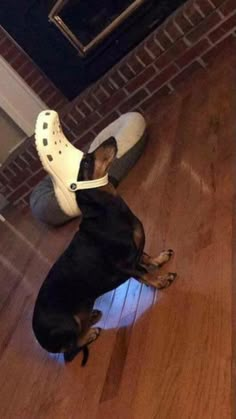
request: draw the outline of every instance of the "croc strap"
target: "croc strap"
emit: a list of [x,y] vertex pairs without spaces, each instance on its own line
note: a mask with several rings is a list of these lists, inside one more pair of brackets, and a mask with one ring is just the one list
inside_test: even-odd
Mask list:
[[104,177],[97,179],[93,180],[83,181],[74,182],[70,183],[69,188],[70,191],[75,192],[78,190],[83,190],[97,188],[107,185],[109,181],[108,179],[108,175],[107,173]]

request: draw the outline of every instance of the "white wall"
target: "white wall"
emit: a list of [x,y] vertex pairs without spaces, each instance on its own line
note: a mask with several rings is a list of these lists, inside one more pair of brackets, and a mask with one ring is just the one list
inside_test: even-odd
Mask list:
[[0,106],[25,133],[29,136],[33,135],[36,118],[40,111],[47,108],[45,104],[32,90],[7,62],[0,56]]
[[6,160],[10,152],[16,147],[26,138],[26,134],[20,129],[18,125],[16,125],[12,119],[0,108],[0,165]]

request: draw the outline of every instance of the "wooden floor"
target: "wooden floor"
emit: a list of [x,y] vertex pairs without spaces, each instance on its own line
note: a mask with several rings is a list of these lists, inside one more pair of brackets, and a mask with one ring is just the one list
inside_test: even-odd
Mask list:
[[12,210],[6,214],[7,221],[0,226],[0,418],[9,419],[228,419],[233,417],[231,398],[234,390],[234,378],[232,372],[233,354],[235,350],[232,324],[235,320],[232,298],[233,283],[232,278],[233,202],[234,191],[233,174],[236,111],[235,104],[235,68],[224,60],[219,60],[209,73],[199,74],[189,83],[182,85],[177,94],[153,106],[148,115],[150,140],[143,157],[120,187],[120,191],[131,207],[143,221],[147,237],[147,251],[155,255],[164,248],[173,248],[177,253],[167,269],[178,272],[178,278],[170,289],[157,293],[132,279],[115,291],[101,298],[96,304],[105,312],[101,324],[104,330],[100,338],[91,348],[90,360],[86,368],[80,368],[80,356],[68,366],[63,365],[61,356],[49,355],[41,349],[31,333],[32,308],[39,287],[52,263],[69,241],[77,227],[76,221],[62,228],[50,230],[34,221],[29,213],[19,214]]

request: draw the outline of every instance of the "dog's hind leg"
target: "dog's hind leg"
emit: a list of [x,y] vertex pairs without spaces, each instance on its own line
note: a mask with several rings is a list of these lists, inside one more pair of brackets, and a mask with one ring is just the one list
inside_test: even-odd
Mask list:
[[164,264],[168,262],[174,254],[174,251],[171,249],[167,249],[169,250],[164,250],[156,257],[152,257],[145,253],[143,253],[140,264],[146,268],[151,270],[154,269],[161,268]]
[[127,276],[127,278],[132,277],[136,279],[138,281],[148,286],[151,286],[157,289],[161,289],[168,288],[176,278],[178,274],[171,272],[169,272],[165,274],[161,275],[156,275],[155,272],[151,272],[147,271],[147,269],[140,265],[135,269],[134,270],[124,269],[122,270],[123,274]]
[[163,289],[167,288],[173,283],[177,276],[177,274],[175,273],[169,272],[169,273],[161,275],[156,276],[156,275],[148,273],[141,275],[137,278],[141,283],[143,283],[148,286],[151,286],[157,289]]

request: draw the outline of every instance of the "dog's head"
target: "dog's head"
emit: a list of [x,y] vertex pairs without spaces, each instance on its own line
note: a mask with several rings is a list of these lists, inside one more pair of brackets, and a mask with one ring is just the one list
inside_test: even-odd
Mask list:
[[[105,141],[96,149],[91,153],[85,154],[81,162],[77,181],[86,181],[98,179],[104,177],[107,173],[110,166],[116,157],[117,153],[117,145],[116,141],[114,137],[110,137]],[[87,190],[80,190],[76,192],[76,197],[78,204],[82,211],[84,215],[93,215],[94,211],[94,204],[97,203],[95,213],[97,210],[97,206],[105,206],[110,197],[115,195],[115,189],[110,183],[105,186]]]
[[105,141],[96,149],[91,153],[85,154],[81,162],[80,169],[78,177],[78,181],[84,181],[97,179],[101,178],[106,175],[111,164],[115,158],[117,153],[117,145],[116,141],[114,137],[110,137]]
[[83,367],[87,362],[89,354],[87,347],[78,347],[79,330],[73,323],[72,328],[70,324],[68,325],[64,325],[53,328],[50,332],[47,342],[45,341],[43,346],[48,352],[53,353],[62,353],[64,357],[64,362],[70,362],[76,357],[79,352],[83,351],[83,358],[81,364]]
[[70,316],[63,315],[57,314],[44,313],[36,304],[32,321],[32,326],[36,337],[41,346],[47,351],[51,353],[60,353],[70,351],[74,349],[77,345],[78,339],[80,333],[80,329],[76,321]]

